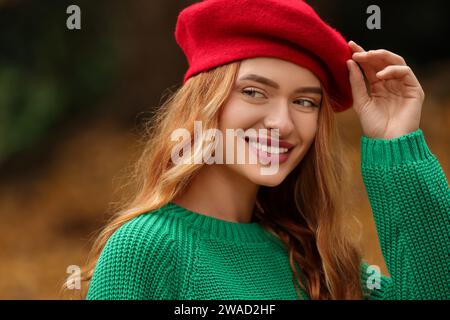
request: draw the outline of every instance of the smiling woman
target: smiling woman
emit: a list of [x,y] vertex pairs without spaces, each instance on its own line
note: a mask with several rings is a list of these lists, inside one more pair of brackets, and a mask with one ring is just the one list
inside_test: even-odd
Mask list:
[[[276,130],[277,139],[282,143],[287,143],[292,147],[288,153],[279,158],[280,166],[275,175],[261,176],[258,166],[245,164],[244,165],[226,164],[230,170],[223,173],[227,178],[237,174],[255,185],[275,186],[280,184],[295,167],[299,164],[313,142],[318,129],[319,107],[321,95],[317,91],[321,91],[320,80],[308,70],[290,62],[274,58],[259,57],[241,61],[235,88],[221,111],[219,128],[222,130],[243,128],[246,130],[252,128],[257,130],[264,129],[272,132]],[[250,187],[247,192],[241,189],[241,196],[246,195],[247,201],[252,202],[257,191],[256,187]],[[316,92],[299,94],[299,87],[316,87]],[[251,88],[260,93],[263,97],[253,97],[248,95],[243,92]],[[242,210],[243,208],[230,207],[227,211]],[[297,103],[302,100],[310,102],[305,104]],[[265,137],[258,137],[259,141]],[[239,179],[232,179],[238,183]],[[260,158],[265,156],[259,153]],[[243,187],[242,182],[238,184]],[[222,172],[224,168],[219,168]]]
[[[417,123],[424,94],[413,73],[398,56],[386,51],[368,52],[353,43],[349,44],[338,32],[323,22],[306,2],[291,0],[209,0],[194,4],[179,14],[175,36],[190,64],[181,87],[167,101],[153,120],[147,145],[137,165],[138,193],[106,227],[99,236],[83,274],[89,282],[88,299],[387,299],[445,298],[449,296],[450,214],[450,191],[439,163],[428,147]],[[336,125],[336,113],[353,107],[360,119],[364,134],[361,138],[361,171],[368,194],[390,278],[378,273],[369,277],[367,264],[362,259],[358,245],[352,238],[350,226],[352,208],[348,204],[350,169]],[[274,174],[264,175],[260,169],[268,163],[229,163],[205,165],[190,161],[175,164],[170,157],[177,142],[171,139],[173,132],[183,127],[189,135],[188,146],[195,148],[188,156],[192,159],[201,154],[209,139],[208,130],[243,130],[244,136],[227,135],[223,151],[226,155],[237,150],[225,145],[242,146],[261,160],[280,164]],[[198,120],[203,128],[201,136],[192,138]],[[370,80],[372,96],[368,94],[364,82],[364,74]],[[355,65],[360,62],[362,72]]]

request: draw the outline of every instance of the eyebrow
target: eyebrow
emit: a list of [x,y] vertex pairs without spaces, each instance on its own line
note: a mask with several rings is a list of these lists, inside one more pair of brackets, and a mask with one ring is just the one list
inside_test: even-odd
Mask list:
[[[239,78],[240,81],[249,80],[250,80],[261,83],[279,90],[280,86],[277,83],[265,77],[254,74],[248,74]],[[314,93],[322,95],[322,89],[319,87],[300,87],[293,92],[296,93]]]

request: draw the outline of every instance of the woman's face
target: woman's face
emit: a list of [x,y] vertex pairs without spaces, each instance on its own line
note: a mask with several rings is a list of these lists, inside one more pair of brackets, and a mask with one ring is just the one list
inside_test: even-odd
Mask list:
[[[300,162],[312,143],[316,133],[318,116],[322,98],[320,81],[312,72],[295,64],[281,59],[265,57],[242,60],[234,89],[223,107],[220,119],[220,129],[224,137],[224,156],[227,151],[226,144],[227,140],[234,139],[234,161],[224,161],[226,168],[245,177],[255,184],[267,186],[278,186]],[[241,129],[247,133],[245,137],[225,136],[226,129]],[[238,146],[243,146],[245,154],[245,164],[237,163]],[[259,145],[251,142],[263,137],[271,139],[261,139]],[[269,145],[276,146],[278,141],[279,148],[265,148]],[[256,161],[250,162],[250,152]]]

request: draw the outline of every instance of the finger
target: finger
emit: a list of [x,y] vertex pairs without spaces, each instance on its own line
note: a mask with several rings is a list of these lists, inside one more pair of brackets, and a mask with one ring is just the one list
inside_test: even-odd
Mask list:
[[[352,59],[356,64],[360,66],[363,72],[363,77],[365,76],[369,85],[375,84],[374,83],[379,81],[375,73],[383,68],[380,68],[376,69],[372,64],[372,61],[369,60],[365,61],[361,61],[356,59]],[[357,55],[363,55],[367,52],[360,52],[358,53],[354,53],[353,56],[354,57]]]
[[391,65],[376,73],[378,74],[375,75],[380,79],[384,80],[395,79],[400,79],[404,78],[405,84],[417,86],[420,85],[411,68],[408,66]]
[[362,62],[369,62],[373,61],[379,64],[390,65],[392,64],[397,65],[406,65],[404,58],[394,53],[384,49],[377,50],[370,50],[364,53],[362,52],[355,52],[352,57],[355,61]]
[[347,60],[347,66],[349,70],[349,78],[351,85],[353,99],[354,103],[353,107],[358,114],[360,111],[359,109],[369,98],[366,85],[364,79],[364,77],[356,62],[352,60]]
[[348,43],[353,52],[365,52],[365,50],[359,45],[353,41],[349,41],[349,43]]
[[384,68],[389,65],[396,65],[405,63],[403,59],[399,56],[392,54],[391,56],[386,50],[380,49],[382,50],[371,50],[363,52],[357,52],[352,55],[354,61],[360,64],[370,85],[374,84],[381,80],[377,77],[376,73]]
[[357,44],[353,41],[349,41],[349,45],[353,53],[352,57],[356,57],[355,62],[360,65],[361,68],[364,73],[363,74],[367,80],[369,84],[372,84],[380,80],[376,77],[376,71],[380,70],[381,68],[377,69],[376,70],[372,64],[371,65],[372,60],[363,59],[359,59],[359,57],[364,56],[367,54],[367,50],[366,52],[363,47]]

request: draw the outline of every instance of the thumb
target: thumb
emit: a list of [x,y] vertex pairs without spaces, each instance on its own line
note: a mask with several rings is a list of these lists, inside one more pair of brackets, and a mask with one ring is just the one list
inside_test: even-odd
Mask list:
[[347,65],[349,72],[349,78],[352,90],[353,102],[353,107],[358,114],[362,106],[366,104],[369,99],[369,97],[363,74],[360,69],[356,62],[350,59],[351,60],[347,60]]

